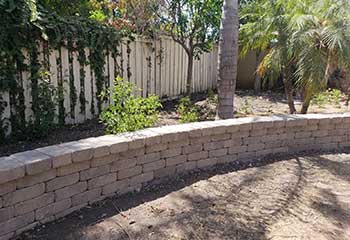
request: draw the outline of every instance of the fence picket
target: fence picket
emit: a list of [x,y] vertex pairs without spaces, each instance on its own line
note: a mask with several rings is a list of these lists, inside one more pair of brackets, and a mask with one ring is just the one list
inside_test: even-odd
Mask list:
[[[171,99],[180,95],[186,91],[186,85],[188,58],[186,53],[183,48],[169,37],[162,36],[158,39],[151,39],[136,37],[134,42],[124,38],[118,47],[119,53],[117,56],[113,57],[111,52],[106,57],[106,63],[104,67],[105,87],[113,91],[114,85],[114,80],[118,74],[138,87],[142,89],[141,96],[145,97],[150,94],[155,94],[162,98],[166,98]],[[56,88],[63,91],[63,102],[56,108],[57,120],[61,119],[67,124],[73,124],[80,123],[98,116],[98,107],[96,83],[95,75],[88,61],[81,67],[79,60],[79,53],[74,51],[69,52],[67,48],[54,49],[49,52],[43,50],[43,44],[40,44],[39,61],[44,65],[43,70],[48,70],[50,73],[50,82]],[[193,71],[193,80],[192,87],[195,92],[205,90],[216,86],[217,48],[214,48],[212,52],[203,54],[200,61],[195,60]],[[25,117],[28,122],[33,115],[31,107],[32,97],[30,75],[30,71],[18,73],[22,81],[22,85],[24,93],[25,111]],[[8,104],[1,118],[9,118],[11,113],[10,105]],[[2,99],[9,103],[9,97],[8,92],[1,92]],[[25,58],[25,63],[29,65],[30,57],[26,50],[23,50]],[[84,49],[86,59],[89,60],[90,49]],[[101,107],[107,107],[109,102],[104,102]],[[71,105],[72,100],[77,101]]]

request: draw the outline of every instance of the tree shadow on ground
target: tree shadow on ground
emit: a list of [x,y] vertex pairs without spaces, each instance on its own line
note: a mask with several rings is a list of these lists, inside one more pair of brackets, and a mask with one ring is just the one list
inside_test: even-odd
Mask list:
[[[286,218],[292,216],[300,222],[306,221],[302,218],[303,193],[308,184],[307,170],[304,165],[305,161],[293,156],[285,162],[281,157],[254,161],[248,161],[226,165],[203,171],[198,171],[165,180],[160,184],[145,189],[140,193],[110,198],[80,212],[74,213],[62,220],[49,224],[44,228],[38,228],[22,236],[22,239],[132,239],[229,239],[263,240],[272,239],[268,234],[273,224]],[[350,221],[349,217],[334,215],[331,207],[323,207],[320,202],[315,201],[312,206],[328,218],[333,218],[336,222],[343,221]],[[317,155],[307,158],[308,163],[323,167],[326,160]],[[335,197],[330,193],[323,192],[324,198],[329,200],[334,208],[340,209]],[[331,172],[346,178],[345,173]],[[325,236],[334,233],[336,229],[331,232],[324,232]]]

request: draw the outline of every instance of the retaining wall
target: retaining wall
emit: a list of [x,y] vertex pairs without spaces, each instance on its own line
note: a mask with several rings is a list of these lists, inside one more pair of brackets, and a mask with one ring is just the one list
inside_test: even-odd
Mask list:
[[206,168],[217,164],[228,163],[240,160],[252,159],[278,153],[298,152],[306,150],[332,150],[350,146],[350,114],[332,115],[281,116],[254,118],[248,118],[211,122],[206,122],[156,128],[115,136],[106,136],[67,143],[38,149],[31,151],[15,154],[8,157],[0,158],[0,240],[8,239],[36,226],[62,217],[87,205],[116,194],[121,194],[131,191],[139,190],[146,184],[153,180],[196,169]]

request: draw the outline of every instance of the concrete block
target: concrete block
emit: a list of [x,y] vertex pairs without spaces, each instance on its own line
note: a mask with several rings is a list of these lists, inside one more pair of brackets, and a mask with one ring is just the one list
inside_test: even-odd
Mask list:
[[45,154],[51,156],[52,160],[52,167],[55,168],[56,168],[68,165],[72,163],[72,150],[66,147],[63,146],[65,145],[53,145],[55,146],[50,146],[37,149],[35,150]]
[[10,206],[20,202],[28,200],[36,197],[42,195],[45,191],[45,184],[43,183],[41,183],[36,185],[18,190],[15,191],[7,194],[3,197],[4,205],[5,206]]
[[220,134],[212,135],[211,137],[211,141],[213,142],[222,141],[226,140],[231,139],[232,135],[232,134],[227,133],[225,134]]
[[57,202],[65,199],[75,195],[83,192],[87,190],[87,182],[79,182],[75,184],[70,186],[65,187],[55,191],[55,201]]
[[209,154],[208,151],[201,151],[203,152],[199,152],[193,153],[188,155],[188,161],[196,161],[201,159],[205,159],[208,158]]
[[259,129],[251,130],[250,132],[250,136],[253,137],[263,136],[267,135],[267,130],[266,128],[264,129]]
[[143,165],[143,171],[144,173],[149,172],[160,169],[165,167],[165,160],[161,160],[157,161],[149,163]]
[[137,164],[144,164],[153,162],[157,161],[161,159],[161,153],[159,152],[154,152],[156,153],[152,153],[146,154],[137,158]]
[[185,162],[176,166],[176,173],[182,173],[187,172],[193,170],[197,168],[197,162],[195,161],[191,162]]
[[74,163],[70,165],[65,166],[58,168],[57,169],[57,176],[63,176],[70,175],[74,173],[78,173],[79,172],[87,169],[90,168],[90,163],[89,161],[85,161],[85,162]]
[[145,172],[147,173],[143,173],[139,175],[132,177],[129,182],[130,186],[134,186],[140,184],[144,184],[154,179],[154,175],[153,172]]
[[239,146],[243,144],[242,138],[238,137],[239,138],[234,138],[230,140],[228,140],[224,142],[224,146],[225,148],[228,147]]
[[246,146],[240,146],[236,147],[233,147],[229,148],[228,154],[229,152],[230,156],[232,154],[243,153],[247,151],[248,149],[248,147]]
[[146,154],[151,153],[163,151],[167,149],[168,148],[168,144],[158,144],[154,145],[146,146]]
[[211,140],[211,136],[202,136],[204,137],[195,138],[191,138],[190,140],[190,144],[193,145],[203,143],[209,143]]
[[201,168],[205,168],[213,166],[217,164],[218,163],[218,159],[216,158],[209,158],[207,159],[203,159],[198,161],[197,163],[197,167],[201,169]]
[[183,140],[171,142],[168,143],[168,147],[166,148],[170,149],[179,148],[186,146],[188,146],[190,144],[190,140],[189,139],[185,139]]
[[180,147],[178,148],[174,148],[166,150],[161,152],[161,158],[167,158],[181,155],[182,153],[182,148]]
[[120,180],[131,177],[138,175],[142,173],[142,166],[135,166],[135,167],[127,169],[125,169],[121,171],[118,172],[118,180]]
[[256,157],[256,152],[245,152],[241,153],[238,153],[238,160],[252,160],[256,158],[257,156]]
[[110,172],[111,168],[111,166],[109,165],[104,165],[94,168],[90,168],[86,170],[80,172],[80,181],[84,181],[90,179],[104,175],[105,175]]
[[12,218],[14,217],[14,207],[12,206],[4,208],[2,208],[0,210],[0,223],[7,221]]
[[176,170],[176,166],[172,166],[168,167],[157,170],[154,171],[154,178],[161,178],[171,176],[175,174]]
[[30,212],[48,205],[54,202],[54,195],[51,191],[51,193],[47,193],[40,196],[36,198],[32,199],[16,204],[14,209],[15,215],[16,216],[23,215]]
[[2,196],[8,193],[12,192],[16,190],[16,182],[14,181],[10,182],[9,182],[2,184],[0,184],[0,196]]
[[188,154],[202,151],[203,149],[203,144],[199,143],[201,144],[190,145],[186,146],[183,147],[183,154]]
[[135,167],[137,163],[137,159],[135,156],[134,158],[127,159],[123,159],[112,163],[114,164],[111,165],[111,172],[115,172]]
[[260,144],[256,144],[248,145],[248,150],[246,151],[250,152],[263,150],[265,148],[265,144],[261,143]]
[[123,180],[117,181],[106,185],[102,187],[102,194],[104,195],[108,195],[108,196],[112,194],[113,193],[117,193],[128,188],[129,186],[129,179],[125,179]]
[[205,143],[203,147],[204,150],[213,150],[225,148],[226,142],[227,141],[217,141],[219,142],[215,142]]
[[187,161],[187,155],[181,155],[177,156],[168,158],[166,158],[166,166],[169,167],[167,166],[172,166],[177,165],[183,163]]
[[124,152],[121,152],[120,155],[120,159],[122,159],[137,157],[143,156],[145,153],[145,148],[138,148],[140,149],[135,149]]
[[24,176],[25,174],[25,169],[24,164],[20,161],[14,158],[10,157],[4,157],[0,158],[0,184],[6,183],[20,178]]
[[15,218],[13,218],[8,221],[1,223],[0,224],[0,236],[13,232],[18,229],[30,224],[30,223],[34,222],[34,214],[35,213],[31,212],[24,215],[19,216]]
[[56,214],[55,215],[55,219],[59,219],[68,215],[72,213],[81,209],[82,209],[88,205],[87,203],[84,203],[82,204],[68,208],[69,209],[63,210],[63,211]]
[[58,213],[70,208],[72,206],[72,202],[70,198],[57,202],[55,202],[49,205],[42,208],[36,210],[35,213],[35,220],[40,221],[46,218],[52,217],[53,216]]
[[71,150],[72,150],[72,161],[73,163],[87,161],[92,159],[93,157],[93,148],[90,144],[79,141],[75,141],[77,142],[73,142],[62,144],[65,147]]
[[100,198],[102,192],[102,188],[97,188],[92,190],[91,190],[75,195],[71,198],[72,200],[72,206],[76,206],[81,205],[81,204],[90,202]]
[[236,161],[237,161],[238,156],[236,155],[238,154],[233,154],[231,155],[226,155],[218,157],[217,156],[217,160],[218,164],[223,164],[230,163]]
[[213,150],[209,151],[209,158],[218,157],[222,156],[227,155],[228,151],[228,149],[226,148],[221,149]]
[[48,170],[52,168],[52,160],[51,156],[47,155],[35,150],[31,151],[23,152],[15,154],[14,154],[10,157],[12,157],[22,162],[25,166],[26,174],[29,175],[34,175]]
[[115,173],[110,173],[110,174],[97,177],[92,179],[88,181],[88,189],[94,189],[108,184],[113,182],[117,181],[117,174]]
[[120,158],[120,156],[116,154],[110,154],[112,155],[107,155],[103,157],[97,158],[93,158],[91,161],[91,167],[93,168],[101,166],[107,165],[116,161]]
[[48,181],[56,177],[56,169],[52,169],[45,172],[34,175],[32,175],[26,176],[17,180],[17,188],[20,189],[38,184],[44,182]]
[[46,191],[48,192],[52,191],[68,186],[72,185],[78,182],[79,180],[79,173],[75,173],[73,174],[64,176],[53,179],[46,183]]

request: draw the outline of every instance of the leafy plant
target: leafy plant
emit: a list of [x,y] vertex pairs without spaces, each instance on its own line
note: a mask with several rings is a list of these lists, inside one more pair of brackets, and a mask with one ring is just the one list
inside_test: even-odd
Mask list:
[[342,92],[338,89],[333,89],[329,91],[330,98],[333,103],[334,103],[338,106],[340,106],[340,103],[342,99],[344,96]]
[[212,104],[217,104],[218,102],[218,97],[215,93],[213,89],[209,89],[208,92],[208,102]]
[[251,112],[250,108],[251,110],[251,104],[249,99],[247,97],[242,104],[240,108],[240,112],[246,115],[250,113]]
[[326,103],[327,105],[328,100],[327,95],[323,92],[318,94],[312,99],[312,104],[314,104],[321,108],[323,108]]
[[[156,124],[158,120],[158,109],[162,106],[158,97],[153,95],[146,98],[137,97],[133,94],[138,91],[133,84],[123,80],[122,78],[118,77],[115,81],[115,86],[111,100],[112,104],[100,114],[100,119],[106,126],[106,132],[109,134],[114,134],[134,131],[150,127]],[[103,95],[109,95],[108,92]]]
[[58,90],[51,83],[49,78],[50,74],[44,71],[45,72],[40,72],[40,75],[36,89],[35,104],[33,101],[33,116],[27,123],[23,123],[20,119],[11,119],[12,127],[12,137],[16,140],[30,140],[44,137],[48,136],[53,129],[57,126],[56,121],[57,117],[56,110],[57,104]]
[[341,101],[344,96],[344,95],[340,90],[336,89],[328,89],[327,91],[321,92],[316,95],[312,100],[312,104],[315,104],[319,106],[317,107],[324,108],[326,104],[334,104],[340,107],[340,105]]
[[189,97],[185,97],[181,98],[178,106],[177,107],[177,111],[180,116],[180,122],[183,123],[197,122],[199,118],[197,109],[196,108],[192,103]]

